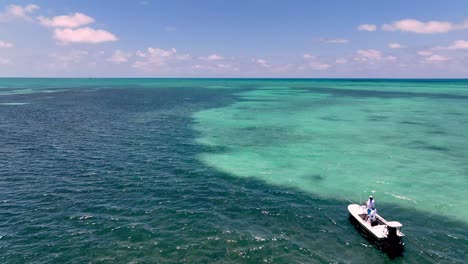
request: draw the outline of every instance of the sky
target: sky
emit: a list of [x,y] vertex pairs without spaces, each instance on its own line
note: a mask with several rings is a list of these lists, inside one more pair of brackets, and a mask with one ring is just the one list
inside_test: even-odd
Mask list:
[[86,0],[8,1],[0,0],[0,77],[189,77],[330,78],[468,78],[468,0],[435,1],[431,0],[402,1],[398,0],[386,1],[365,0],[345,1],[337,0],[317,1],[225,0],[172,0],[168,1],[146,0],[119,1],[103,0],[96,1]]

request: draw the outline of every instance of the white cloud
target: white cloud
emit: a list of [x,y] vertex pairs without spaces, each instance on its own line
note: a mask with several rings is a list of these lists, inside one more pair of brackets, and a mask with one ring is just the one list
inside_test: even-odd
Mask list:
[[75,14],[68,15],[56,16],[52,18],[43,17],[43,16],[38,17],[38,21],[39,21],[41,25],[48,27],[59,27],[74,28],[93,23],[96,21],[93,18],[82,13],[73,13]]
[[405,19],[397,21],[388,24],[384,24],[382,27],[383,30],[388,31],[397,31],[410,32],[420,34],[431,34],[444,33],[456,30],[468,29],[468,22],[461,24],[454,24],[449,22],[443,21],[432,21],[424,22],[414,19]]
[[177,53],[177,50],[174,48],[167,50],[156,48],[149,47],[148,50],[147,48],[150,57],[157,58],[171,57]]
[[456,40],[458,41],[454,41],[451,45],[444,47],[441,46],[433,48],[435,50],[468,50],[468,41],[464,40]]
[[457,41],[456,41],[451,45],[447,48],[450,50],[464,50],[468,49],[468,41],[463,40],[459,40]]
[[12,63],[11,62],[11,60],[7,58],[4,58],[0,57],[0,65],[4,65]]
[[29,4],[24,6],[14,5],[10,5],[5,8],[4,12],[0,13],[0,22],[3,21],[8,21],[16,18],[28,20],[31,20],[30,16],[28,16],[40,8],[38,6],[34,4]]
[[39,6],[32,4],[28,4],[28,5],[21,7],[23,6],[14,5],[10,5],[8,8],[13,15],[20,17],[24,16],[27,14],[33,13],[35,10],[39,9]]
[[158,48],[151,48],[151,47],[147,49],[148,54],[138,49],[135,53],[136,56],[142,58],[169,58],[181,61],[185,61],[193,59],[191,58],[193,57],[189,55],[191,54],[178,54],[176,49],[174,48],[166,50]]
[[382,54],[380,51],[372,49],[368,49],[370,50],[358,50],[357,53],[363,58],[373,60],[378,60],[382,59]]
[[112,56],[107,59],[107,61],[118,64],[123,63],[128,61],[128,60],[132,55],[131,53],[127,53],[120,50],[115,50]]
[[3,41],[0,40],[0,48],[10,48],[14,47],[14,44],[9,42]]
[[139,57],[142,57],[143,58],[147,56],[145,53],[139,50],[137,51],[136,51],[135,55]]
[[219,69],[226,70],[230,70],[239,71],[239,68],[234,66],[230,64],[218,64],[215,66]]
[[337,38],[335,39],[320,39],[321,42],[325,43],[340,44],[344,44],[349,42],[349,40],[341,38]]
[[266,60],[262,59],[258,59],[254,60],[255,63],[265,68],[271,68],[271,66]]
[[112,33],[108,31],[100,29],[96,29],[89,27],[81,27],[83,26],[94,23],[95,19],[85,14],[76,12],[72,14],[57,16],[51,18],[40,16],[37,19],[42,26],[55,28],[53,36],[60,44],[79,43],[86,43],[95,44],[105,42],[115,41],[119,39]]
[[425,61],[430,62],[439,62],[448,61],[450,58],[443,56],[435,54],[433,55],[432,55],[426,58]]
[[331,65],[323,63],[317,62],[310,62],[308,66],[314,70],[326,70],[330,68],[331,66]]
[[64,44],[73,43],[88,43],[95,44],[104,42],[115,41],[117,40],[117,37],[113,34],[107,31],[103,30],[98,30],[88,27],[72,29],[69,28],[63,29],[54,29],[54,38],[60,42]]
[[373,49],[370,49],[366,50],[358,50],[357,53],[359,56],[354,58],[355,61],[368,62],[372,63],[376,61],[396,61],[397,57],[389,55],[390,56],[384,56],[380,51]]
[[346,64],[348,62],[347,59],[341,58],[340,59],[336,59],[335,63],[336,62],[338,64]]
[[390,43],[389,42],[388,47],[392,49],[397,49],[404,48],[407,46],[402,45],[399,43]]
[[433,54],[433,52],[429,51],[418,51],[417,54],[421,56],[429,56]]
[[357,27],[357,29],[360,31],[368,31],[373,32],[371,31],[376,31],[377,27],[376,25],[372,24],[362,24]]
[[216,54],[211,54],[211,55],[203,57],[203,56],[198,58],[201,60],[208,61],[215,61],[222,60],[225,58],[221,56]]
[[146,52],[138,51],[137,50],[136,54],[140,59],[133,64],[132,67],[147,71],[172,70],[167,68],[169,66],[180,66],[180,63],[191,60],[191,56],[188,54],[179,54],[175,48],[165,50],[165,49],[149,47]]
[[[309,64],[296,67],[299,70],[303,70],[307,69],[307,65],[308,65],[308,67],[314,70],[325,70],[331,67],[331,65],[323,63],[321,63],[315,60],[316,58],[316,56],[309,54],[304,54],[303,57],[305,59],[311,61],[308,63]],[[295,65],[289,65],[286,67],[284,67],[284,70],[289,70]]]

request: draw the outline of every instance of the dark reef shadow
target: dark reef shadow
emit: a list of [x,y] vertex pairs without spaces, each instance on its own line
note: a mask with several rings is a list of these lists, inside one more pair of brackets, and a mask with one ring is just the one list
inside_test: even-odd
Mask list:
[[413,92],[391,91],[365,90],[357,89],[324,88],[320,87],[309,87],[310,92],[322,93],[331,95],[344,97],[365,98],[379,98],[383,99],[388,98],[416,98],[441,99],[466,100],[468,100],[468,96],[464,95],[460,95],[443,93],[435,93]]

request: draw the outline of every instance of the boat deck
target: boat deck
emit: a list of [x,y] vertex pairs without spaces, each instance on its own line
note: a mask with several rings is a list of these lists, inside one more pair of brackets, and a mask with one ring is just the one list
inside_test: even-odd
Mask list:
[[[360,224],[362,226],[370,232],[375,238],[380,239],[378,240],[387,238],[388,231],[386,227],[389,223],[379,215],[376,215],[377,221],[377,225],[372,226],[370,220],[366,220],[367,216],[367,212],[366,207],[356,204],[352,204],[348,206],[348,209],[351,214]],[[404,235],[398,229],[397,234],[398,236],[403,237]]]

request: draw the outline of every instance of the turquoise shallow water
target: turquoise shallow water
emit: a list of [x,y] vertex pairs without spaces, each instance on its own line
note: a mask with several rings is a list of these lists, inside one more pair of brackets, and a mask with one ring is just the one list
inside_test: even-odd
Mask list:
[[[282,263],[301,262],[448,262],[464,262],[467,250],[467,204],[465,196],[468,185],[468,141],[468,80],[289,80],[229,79],[0,79],[0,195],[0,261],[5,262],[252,262]],[[347,202],[363,200],[371,193],[376,197],[379,212],[387,218],[401,221],[408,238],[405,253],[397,258],[391,258],[368,242],[347,219]]]
[[462,83],[454,87],[442,83],[420,82],[407,83],[403,82],[343,82],[322,82],[276,83],[281,86],[260,86],[256,89],[237,93],[241,100],[229,106],[201,111],[195,114],[202,136],[198,141],[203,144],[227,148],[225,152],[201,154],[201,158],[206,164],[240,177],[254,177],[273,184],[292,187],[331,198],[339,194],[354,201],[373,193],[387,203],[396,203],[406,207],[464,219],[468,218],[468,204],[465,199],[467,183],[466,179],[468,150],[466,138],[468,125],[467,110],[468,89],[463,90],[466,84]]

